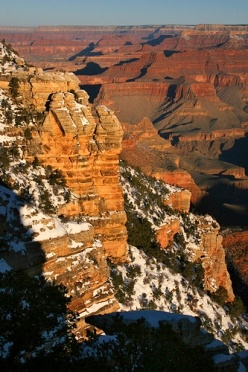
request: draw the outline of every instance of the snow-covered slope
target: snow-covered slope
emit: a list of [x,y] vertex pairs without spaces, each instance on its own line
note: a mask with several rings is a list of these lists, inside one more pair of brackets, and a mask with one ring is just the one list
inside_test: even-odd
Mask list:
[[[130,262],[121,266],[112,266],[112,279],[117,291],[116,295],[124,310],[149,308],[200,316],[206,330],[214,332],[217,337],[228,343],[231,349],[248,348],[248,326],[244,318],[234,319],[229,306],[220,307],[205,293],[202,278],[202,267],[198,262],[194,262],[194,256],[202,242],[202,225],[205,231],[215,231],[218,225],[210,216],[197,216],[192,213],[181,213],[165,206],[163,202],[168,195],[179,190],[159,181],[150,179],[128,166],[122,166],[121,180],[126,201],[125,206],[131,228],[135,220],[140,222],[140,233],[144,235],[138,249],[131,245],[133,238],[130,233]],[[37,118],[34,111],[31,116],[27,115],[22,104],[15,101],[4,91],[0,89],[0,177],[4,187],[0,187],[0,218],[5,218],[9,227],[8,234],[2,232],[2,240],[11,251],[22,255],[25,249],[24,245],[26,238],[39,241],[70,234],[71,228],[75,234],[77,229],[87,229],[82,217],[79,223],[67,223],[59,219],[56,212],[59,206],[63,205],[73,196],[65,185],[63,178],[56,170],[42,166],[35,161],[31,164],[24,161],[23,152],[27,144],[29,133],[27,129],[37,124]],[[156,242],[156,230],[175,220],[179,220],[179,229],[166,251],[161,251]],[[2,46],[0,53],[0,61],[2,55],[2,73],[18,68],[17,57],[9,52],[4,59],[4,51],[6,47]],[[0,263],[0,273],[11,269],[8,263],[1,258]],[[15,239],[11,234],[21,226],[14,222],[18,219],[25,231],[16,231]],[[97,310],[94,303],[87,311],[87,315]],[[92,296],[97,298],[100,292],[93,291]],[[106,276],[108,268],[104,266]],[[216,285],[213,279],[212,288]],[[4,186],[8,187],[13,191],[7,190]],[[79,266],[84,264],[77,261]],[[82,286],[89,284],[85,281]],[[93,303],[92,298],[87,299]],[[47,255],[47,260],[52,257]],[[113,288],[108,288],[110,293]]]
[[130,263],[125,265],[112,268],[112,279],[117,291],[117,297],[121,304],[121,309],[126,311],[130,310],[145,309],[154,309],[195,316],[199,316],[205,329],[213,334],[228,345],[232,351],[242,349],[248,349],[248,341],[247,337],[248,325],[244,317],[237,318],[231,317],[227,306],[222,307],[215,302],[203,291],[193,286],[180,274],[172,273],[170,269],[163,264],[158,262],[155,258],[150,258],[143,252],[135,247],[131,246],[129,247]]
[[[126,208],[129,213],[134,213],[137,219],[142,218],[143,223],[149,220],[152,232],[175,217],[180,219],[180,233],[184,240],[175,239],[167,250],[162,251],[157,248],[149,249],[143,241],[145,250],[143,250],[141,241],[139,249],[129,244],[129,251],[130,263],[116,267],[112,266],[111,273],[113,282],[117,291],[116,295],[121,304],[122,310],[154,309],[190,315],[199,316],[205,329],[227,344],[231,350],[248,349],[248,324],[244,315],[234,318],[232,309],[237,305],[227,305],[221,306],[206,293],[201,278],[201,267],[197,276],[197,267],[190,267],[195,272],[195,276],[188,276],[186,271],[180,270],[186,255],[189,264],[194,257],[190,256],[192,252],[192,246],[197,250],[202,237],[200,219],[205,219],[205,224],[210,230],[215,228],[216,222],[209,216],[198,216],[191,213],[183,214],[163,206],[162,198],[174,190],[172,187],[142,175],[136,170],[126,165],[122,165],[122,182],[125,195]],[[154,195],[151,202],[150,194]]]

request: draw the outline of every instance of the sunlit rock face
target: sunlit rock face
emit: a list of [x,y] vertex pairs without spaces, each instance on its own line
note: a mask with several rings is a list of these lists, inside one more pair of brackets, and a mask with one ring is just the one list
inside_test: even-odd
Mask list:
[[219,232],[220,228],[219,224],[209,216],[205,215],[198,218],[199,229],[201,236],[201,242],[196,250],[194,247],[191,252],[193,260],[201,260],[204,271],[204,285],[205,289],[211,292],[215,292],[219,287],[224,287],[227,291],[228,297],[228,301],[234,301],[234,295],[232,287],[232,284],[225,260],[225,252],[222,243],[223,239]]
[[114,261],[126,261],[126,233],[125,224],[126,218],[124,210],[122,189],[119,180],[119,154],[121,150],[121,144],[123,133],[122,128],[114,113],[103,106],[97,106],[94,110],[88,102],[88,94],[84,91],[76,91],[77,101],[72,93],[56,93],[52,95],[48,113],[43,125],[34,137],[32,146],[27,151],[27,158],[36,157],[45,165],[49,165],[54,169],[58,169],[62,171],[68,186],[72,192],[76,196],[73,201],[60,209],[57,214],[69,217],[82,215],[94,226],[96,236],[102,240],[106,255]]

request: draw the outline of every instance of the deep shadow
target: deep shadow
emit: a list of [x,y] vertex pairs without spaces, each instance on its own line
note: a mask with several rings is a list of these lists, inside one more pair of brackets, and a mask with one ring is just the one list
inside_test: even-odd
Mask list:
[[68,58],[70,59],[67,60],[71,61],[75,60],[77,57],[90,56],[97,56],[102,55],[102,52],[93,52],[94,49],[96,45],[92,42],[91,42],[88,47],[84,49],[78,53]]
[[176,95],[177,84],[173,84],[169,86],[168,90],[167,97],[173,100],[175,99]]
[[[153,124],[157,124],[158,123],[170,115],[176,110],[182,106],[182,104],[177,104],[176,107],[172,104],[174,104],[173,99],[171,99],[167,98],[168,102],[170,102],[166,107],[165,112],[162,113],[159,117],[154,120],[153,119]],[[158,134],[160,134],[160,136],[166,139],[167,139],[167,134],[164,136],[162,132],[162,131]]]
[[[208,213],[212,215],[221,225],[230,226],[241,226],[248,227],[248,189],[238,187],[238,185],[233,182],[224,182],[228,177],[220,177],[219,183],[218,183],[211,187],[207,188],[207,195],[204,196],[196,207],[199,213]],[[231,206],[242,206],[242,210],[237,208]]]
[[150,40],[145,43],[142,43],[142,45],[145,45],[156,46],[162,43],[165,39],[172,38],[175,36],[173,35],[160,35],[160,36],[154,39]]
[[153,40],[155,35],[160,31],[160,27],[157,27],[154,31],[147,36],[146,37],[142,37],[142,40],[149,40],[147,41]]
[[248,175],[248,136],[241,138],[235,140],[234,145],[231,149],[222,151],[222,153],[219,157],[220,160],[245,168],[246,175]]
[[0,364],[3,371],[27,371],[40,370],[41,362],[44,369],[48,371],[56,370],[65,371],[70,370],[72,353],[76,350],[77,344],[72,332],[72,327],[75,322],[74,314],[68,311],[67,305],[70,300],[66,295],[66,288],[47,281],[44,276],[43,268],[46,258],[39,241],[35,241],[35,236],[32,224],[27,225],[27,220],[36,213],[38,214],[34,219],[34,226],[42,216],[38,217],[39,211],[31,206],[30,202],[18,196],[12,190],[0,185],[0,322],[1,343],[0,354]]
[[104,71],[108,70],[108,67],[105,68],[101,68],[100,65],[94,62],[88,62],[87,65],[83,69],[75,71],[75,75],[93,75],[91,76],[95,75],[99,75],[103,73]]
[[[5,211],[5,217],[1,216],[1,228],[0,233],[1,245],[0,256],[7,264],[11,268],[15,270],[20,269],[28,269],[29,272],[38,275],[42,274],[42,268],[45,261],[45,255],[41,248],[41,246],[39,242],[33,240],[32,231],[32,227],[28,229],[23,225],[21,216],[22,214],[21,209],[25,207],[28,203],[25,199],[19,197],[12,191],[8,188],[5,182],[0,183],[5,186],[0,186],[0,205],[4,205]],[[12,245],[13,242],[20,243],[18,248],[13,249]],[[3,245],[6,246],[4,250],[2,249]]]
[[140,59],[138,58],[130,58],[130,59],[122,61],[121,61],[118,63],[113,66],[121,66],[125,64],[131,63],[136,61]]
[[239,296],[242,300],[246,308],[248,309],[248,295],[247,297],[248,289],[248,285],[242,278],[239,272],[234,266],[231,261],[228,260],[227,264],[228,272],[229,272],[232,283],[232,285],[235,296]]
[[93,103],[96,98],[98,95],[101,88],[101,85],[99,84],[97,85],[81,85],[80,88],[84,90],[88,93],[89,97],[89,102],[92,103]]
[[172,50],[164,50],[163,52],[165,56],[165,57],[169,57],[173,55],[173,54],[180,53],[180,51]]
[[127,82],[133,82],[138,79],[141,78],[146,75],[148,69],[151,65],[152,63],[149,64],[143,67],[140,71],[140,73],[136,78],[132,79],[128,79]]

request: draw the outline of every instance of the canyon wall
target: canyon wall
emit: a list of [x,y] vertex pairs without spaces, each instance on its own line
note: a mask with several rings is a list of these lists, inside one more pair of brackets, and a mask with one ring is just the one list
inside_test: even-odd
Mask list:
[[58,214],[71,217],[82,215],[95,226],[95,235],[101,239],[106,253],[113,261],[126,261],[126,234],[125,225],[126,219],[124,210],[122,190],[119,180],[119,154],[121,150],[121,144],[123,133],[121,126],[114,114],[104,106],[97,106],[94,111],[88,102],[88,94],[83,91],[76,91],[77,103],[72,93],[56,93],[52,96],[48,113],[42,126],[38,131],[33,133],[33,139],[27,149],[26,158],[30,161],[36,157],[43,165],[49,165],[54,169],[58,169],[62,171],[68,186],[75,196],[74,201],[58,210]]
[[[12,192],[2,187],[0,191],[0,205],[1,235],[5,237],[5,248],[1,254],[1,264],[7,270],[25,268],[31,275],[42,274],[49,280],[65,285],[71,298],[70,308],[79,314],[78,330],[83,333],[85,328],[84,318],[87,314],[119,310],[119,305],[114,296],[114,290],[109,280],[110,275],[107,258],[116,263],[121,263],[127,261],[127,248],[126,215],[124,209],[123,194],[119,179],[119,156],[123,134],[122,128],[114,113],[101,104],[94,108],[89,104],[87,93],[78,89],[78,80],[73,74],[61,73],[49,74],[36,69],[28,69],[28,71],[16,71],[3,80],[3,88],[7,89],[11,76],[17,77],[19,82],[19,97],[28,109],[42,112],[46,109],[45,117],[42,123],[34,122],[25,127],[1,127],[2,134],[8,132],[4,145],[8,147],[13,144],[20,145],[22,161],[28,164],[35,162],[51,169],[61,171],[71,192],[71,200],[65,204],[54,204],[55,209],[50,217],[33,205],[20,199]],[[34,169],[26,188],[33,188],[33,178],[37,176]],[[25,137],[25,128],[30,130],[30,136]],[[46,203],[45,193],[42,201]]]

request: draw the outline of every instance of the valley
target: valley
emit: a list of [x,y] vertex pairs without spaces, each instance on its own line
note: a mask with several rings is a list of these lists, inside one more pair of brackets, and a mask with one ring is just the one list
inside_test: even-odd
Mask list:
[[[148,152],[152,152],[151,165],[147,159],[142,165],[142,156],[136,156],[132,163],[140,166],[146,171],[150,168],[149,174],[159,174],[170,182],[185,187],[184,176],[181,183],[176,172],[186,172],[191,180],[192,202],[199,210],[213,214],[221,223],[230,224],[230,215],[235,217],[235,224],[247,226],[247,199],[248,191],[247,164],[248,92],[247,88],[248,70],[248,26],[203,25],[189,26],[173,25],[161,26],[99,27],[72,27],[0,28],[0,37],[8,42],[30,63],[50,71],[73,71],[80,80],[81,87],[89,93],[91,102],[105,105],[115,112],[122,125],[129,125],[128,136],[134,139],[137,125],[142,128],[143,119],[148,117],[159,135],[153,138],[154,143],[150,146],[146,139],[139,137],[138,146],[145,146]],[[128,151],[124,150],[129,141],[124,141],[123,152],[124,159]],[[165,140],[163,146],[159,136]],[[207,194],[209,203],[204,202]]]
[[[24,271],[32,278],[44,278],[45,282],[65,286],[69,312],[77,316],[74,334],[80,342],[98,321],[99,314],[136,310],[178,313],[178,317],[165,316],[176,333],[194,317],[196,325],[188,328],[193,340],[194,333],[207,354],[211,348],[211,356],[221,368],[220,352],[225,355],[227,367],[247,364],[247,355],[238,352],[248,347],[248,326],[242,301],[246,304],[247,279],[246,274],[248,193],[247,156],[248,100],[247,81],[248,26],[225,26],[211,25],[175,26],[79,27],[0,28],[1,45],[0,101],[0,140],[1,144],[0,201],[1,238],[0,275],[3,296],[10,286],[10,293],[16,293],[10,273]],[[12,340],[7,326],[4,336],[4,348],[0,355],[4,361],[12,361]],[[45,330],[41,335],[43,343],[35,345],[34,360],[49,339]],[[20,304],[23,313],[31,306],[24,297]],[[2,324],[10,320],[8,311],[2,313]],[[25,363],[29,363],[29,354],[25,353]]]

